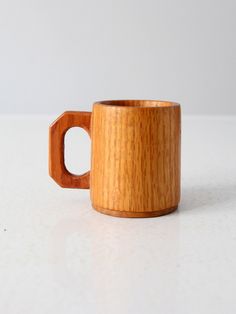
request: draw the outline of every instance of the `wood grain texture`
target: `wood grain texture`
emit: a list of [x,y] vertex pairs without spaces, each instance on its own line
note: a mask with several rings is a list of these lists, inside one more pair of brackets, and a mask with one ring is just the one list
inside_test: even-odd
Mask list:
[[[167,214],[175,210],[180,200],[180,154],[181,120],[180,105],[171,102],[122,100],[120,101],[105,101],[94,104],[92,115],[88,112],[75,112],[69,111],[60,116],[50,127],[49,138],[49,172],[52,177],[60,186],[68,188],[90,188],[90,194],[93,207],[102,213],[122,217],[152,217]],[[64,159],[64,137],[67,130],[72,127],[78,126],[84,128],[90,135],[90,122],[91,124],[92,154],[91,159],[91,171],[81,175],[72,174],[66,169]]]
[[49,128],[49,174],[61,187],[72,188],[88,189],[90,186],[90,172],[80,175],[76,175],[69,172],[66,168],[64,158],[64,138],[67,131],[69,129],[72,127],[80,127],[84,129],[90,136],[90,124],[91,112],[81,112],[67,111],[60,116]]
[[91,188],[90,194],[93,207],[97,210],[109,215],[124,217],[151,217],[166,214],[176,209],[180,200],[180,148],[181,118],[180,107],[177,103],[154,101],[107,101],[94,104],[92,118],[91,136],[92,140],[91,180],[90,184]]

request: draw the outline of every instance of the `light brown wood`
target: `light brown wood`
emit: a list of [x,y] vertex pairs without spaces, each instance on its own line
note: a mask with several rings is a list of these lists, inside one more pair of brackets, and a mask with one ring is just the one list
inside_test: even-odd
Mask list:
[[180,107],[177,103],[152,101],[106,101],[108,102],[95,103],[93,108],[91,134],[92,142],[91,193],[92,206],[97,210],[107,214],[124,217],[149,217],[163,215],[176,209],[180,199]]
[[122,211],[106,209],[98,207],[93,206],[95,210],[104,214],[117,217],[130,218],[141,218],[156,217],[164,215],[171,213],[177,209],[179,207],[177,206],[161,210],[153,211],[136,212],[128,211]]
[[49,174],[61,187],[72,188],[89,189],[90,185],[90,172],[80,175],[76,175],[69,172],[66,168],[64,158],[64,138],[67,131],[69,129],[72,127],[80,127],[86,130],[90,136],[90,124],[91,112],[81,112],[67,111],[60,116],[50,127],[49,132]]
[[50,174],[57,183],[63,187],[80,188],[90,188],[90,194],[93,207],[102,213],[122,217],[152,217],[167,214],[175,210],[180,200],[180,152],[181,114],[179,104],[171,102],[155,101],[122,100],[118,101],[103,101],[94,104],[92,113],[91,126],[92,153],[91,160],[91,172],[80,176],[69,173],[65,167],[64,160],[64,136],[69,127],[80,126],[90,132],[90,113],[84,112],[66,112],[54,122],[50,128],[50,149],[49,164]]

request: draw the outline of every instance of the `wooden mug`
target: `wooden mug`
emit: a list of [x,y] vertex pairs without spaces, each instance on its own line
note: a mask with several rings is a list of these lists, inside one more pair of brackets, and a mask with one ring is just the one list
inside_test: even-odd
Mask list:
[[[181,114],[180,105],[175,102],[147,100],[113,100],[111,101],[102,101],[94,103],[92,113],[71,111],[65,112],[50,126],[49,139],[49,172],[52,178],[62,187],[69,188],[90,189],[90,195],[93,207],[100,212],[118,217],[152,217],[167,214],[177,209],[180,198],[180,151],[181,129]],[[66,131],[73,127],[80,127],[85,129],[91,137],[92,148],[91,153],[91,170],[85,174],[77,175],[70,173],[66,168],[64,160],[64,138]]]

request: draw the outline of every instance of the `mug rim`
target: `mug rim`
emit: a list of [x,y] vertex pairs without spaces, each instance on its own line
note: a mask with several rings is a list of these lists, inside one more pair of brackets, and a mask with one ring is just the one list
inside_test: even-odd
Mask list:
[[136,99],[118,99],[116,100],[107,100],[97,101],[92,105],[97,106],[113,107],[122,108],[167,108],[176,107],[180,107],[180,104],[176,102],[164,100],[156,100]]

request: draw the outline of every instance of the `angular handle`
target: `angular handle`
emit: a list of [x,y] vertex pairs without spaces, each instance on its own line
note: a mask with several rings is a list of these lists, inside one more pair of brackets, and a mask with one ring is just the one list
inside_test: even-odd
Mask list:
[[89,189],[90,185],[90,171],[87,172],[81,175],[77,175],[70,173],[67,169],[65,165],[64,154],[64,141],[65,135],[68,130],[73,127],[82,127],[90,136],[90,130],[91,112],[85,112],[67,111],[60,116],[57,120],[53,122],[49,129],[49,174],[60,186],[64,188],[68,188]]

